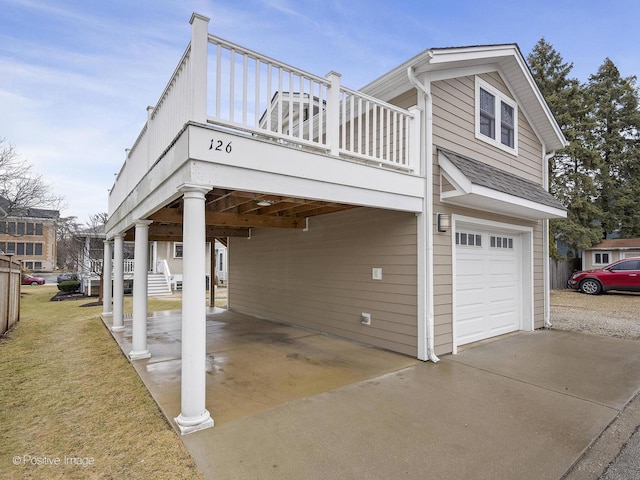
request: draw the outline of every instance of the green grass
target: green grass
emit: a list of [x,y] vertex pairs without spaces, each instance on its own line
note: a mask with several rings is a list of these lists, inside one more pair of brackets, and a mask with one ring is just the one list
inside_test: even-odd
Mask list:
[[[50,302],[56,287],[23,287],[20,322],[0,341],[0,478],[110,478],[199,479],[203,478],[177,435],[169,425],[132,367],[100,319],[101,307],[79,307],[90,300]],[[162,300],[150,299],[149,311],[180,308],[179,300]],[[64,465],[65,457],[84,459],[76,462],[90,465]],[[129,297],[125,303],[125,312],[132,308]],[[14,457],[20,461],[21,465],[14,465]],[[58,458],[62,465],[52,465]],[[49,464],[33,466],[32,462]]]

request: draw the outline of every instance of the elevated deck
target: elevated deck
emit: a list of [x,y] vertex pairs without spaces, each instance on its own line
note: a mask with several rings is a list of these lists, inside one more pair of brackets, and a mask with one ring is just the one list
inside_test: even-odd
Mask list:
[[[148,108],[148,120],[127,156],[109,195],[109,231],[126,232],[135,219],[156,217],[156,221],[171,215],[171,202],[179,197],[178,186],[191,183],[211,186],[207,209],[220,214],[206,224],[219,228],[220,237],[231,230],[257,226],[280,226],[259,221],[258,217],[287,217],[301,227],[309,216],[357,206],[367,206],[417,212],[422,210],[424,187],[420,162],[420,116],[417,108],[404,109],[340,85],[340,75],[332,72],[325,77],[314,75],[209,34],[207,30],[208,20],[195,14],[192,18],[192,39],[156,105]],[[261,209],[236,208],[233,213],[244,217],[234,219],[224,215],[231,211],[222,207],[220,199],[230,197],[263,204]],[[152,238],[168,237],[166,230],[155,232],[149,231]]]

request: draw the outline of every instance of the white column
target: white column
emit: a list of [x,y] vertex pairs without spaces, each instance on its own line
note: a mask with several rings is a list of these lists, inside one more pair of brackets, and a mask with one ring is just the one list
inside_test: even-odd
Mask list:
[[181,413],[175,420],[183,435],[213,426],[214,422],[205,407],[206,393],[206,298],[205,282],[206,268],[205,207],[205,194],[210,188],[197,185],[183,185],[180,189],[183,194],[184,207],[183,226],[183,271],[182,304],[182,363],[181,386]]
[[111,329],[112,331],[117,332],[125,330],[124,323],[123,309],[124,299],[124,238],[120,235],[114,236],[113,285],[113,323]]
[[112,263],[111,242],[105,239],[104,243],[103,266],[103,315],[112,315]]
[[148,301],[148,272],[149,256],[148,229],[152,221],[146,220],[137,220],[135,223],[135,245],[133,292],[132,348],[129,354],[131,360],[145,359],[152,356],[147,348],[147,323]]

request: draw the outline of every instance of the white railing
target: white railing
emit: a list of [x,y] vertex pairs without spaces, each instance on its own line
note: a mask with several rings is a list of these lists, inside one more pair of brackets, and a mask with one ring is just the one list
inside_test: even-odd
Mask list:
[[113,212],[150,169],[153,164],[170,145],[172,141],[187,122],[193,119],[191,115],[194,99],[190,93],[191,79],[190,57],[191,47],[189,46],[180,61],[163,93],[156,104],[155,108],[149,107],[147,121],[131,149],[126,151],[126,158],[123,166],[117,176],[116,181],[109,195],[109,212]]
[[340,139],[339,152],[344,155],[373,161],[395,167],[410,170],[414,168],[410,156],[409,140],[411,123],[414,118],[413,114],[408,111],[380,101],[362,93],[341,87],[340,114],[339,122],[340,126]]
[[172,277],[170,269],[168,263],[166,259],[162,259],[162,260],[157,261],[157,268],[158,272],[163,274],[165,278],[167,286],[172,284]]
[[208,103],[208,120],[212,123],[219,124],[279,139],[317,147],[326,148],[326,104],[330,82],[323,78],[298,69],[217,37],[209,35],[211,70],[209,81],[211,96]]
[[332,72],[325,78],[309,73],[207,33],[202,17],[192,20],[192,39],[155,107],[149,107],[147,121],[132,148],[127,151],[126,159],[109,194],[109,212],[113,213],[166,150],[187,122],[206,122],[300,147],[312,148],[332,154],[412,172],[418,169],[419,143],[414,137],[419,131],[419,115],[340,85],[340,75]]
[[208,103],[208,122],[242,130],[294,144],[315,147],[340,155],[412,171],[417,162],[412,162],[410,144],[410,123],[416,118],[411,112],[353,90],[340,86],[338,74],[330,73],[326,79],[285,64],[215,36],[209,35],[211,68],[210,88],[213,94]]

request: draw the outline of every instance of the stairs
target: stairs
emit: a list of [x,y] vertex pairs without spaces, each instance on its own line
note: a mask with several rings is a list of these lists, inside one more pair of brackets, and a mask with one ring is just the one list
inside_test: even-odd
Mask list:
[[171,295],[172,293],[170,286],[166,279],[165,275],[161,273],[148,273],[148,296],[162,296]]

